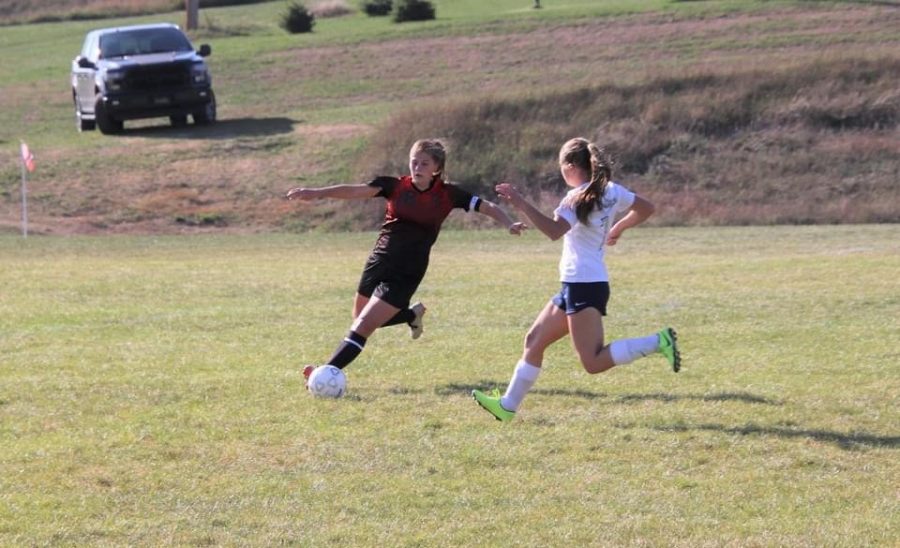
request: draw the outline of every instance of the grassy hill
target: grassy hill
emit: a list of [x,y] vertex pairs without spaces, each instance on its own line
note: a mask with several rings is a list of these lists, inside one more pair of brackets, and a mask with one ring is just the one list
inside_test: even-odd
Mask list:
[[322,203],[299,206],[280,198],[289,186],[361,181],[373,174],[403,170],[409,144],[418,137],[439,136],[450,142],[450,177],[487,194],[496,179],[520,180],[549,205],[562,187],[553,160],[561,142],[579,134],[604,144],[618,159],[618,179],[658,203],[657,225],[900,222],[900,54],[900,2],[631,1],[549,0],[535,11],[530,0],[438,0],[436,22],[398,24],[360,14],[319,20],[312,35],[287,35],[277,25],[286,3],[201,9],[201,29],[192,36],[196,44],[209,42],[221,122],[212,127],[172,129],[164,119],[127,123],[123,136],[76,132],[68,80],[69,66],[87,30],[100,26],[149,21],[182,22],[182,12],[98,21],[75,21],[6,27],[0,35],[3,57],[17,62],[0,65],[0,230],[16,231],[19,221],[18,139],[27,141],[37,156],[38,170],[29,178],[31,230],[49,233],[223,231],[283,231],[368,228],[377,223],[379,204]]

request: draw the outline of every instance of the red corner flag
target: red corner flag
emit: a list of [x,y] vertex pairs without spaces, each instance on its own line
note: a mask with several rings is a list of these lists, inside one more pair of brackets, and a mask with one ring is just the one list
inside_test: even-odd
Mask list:
[[28,147],[26,143],[21,142],[21,154],[22,160],[26,168],[29,172],[33,172],[35,168],[34,157]]

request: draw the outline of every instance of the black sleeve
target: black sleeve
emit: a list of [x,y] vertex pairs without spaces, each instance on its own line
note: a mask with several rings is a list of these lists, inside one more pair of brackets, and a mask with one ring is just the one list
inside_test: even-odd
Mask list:
[[399,179],[395,177],[385,176],[377,176],[366,184],[379,189],[379,192],[374,196],[386,198],[390,196],[399,182]]
[[481,203],[481,199],[464,189],[453,184],[446,184],[450,191],[453,207],[457,208],[461,208],[468,212],[471,209],[478,211]]

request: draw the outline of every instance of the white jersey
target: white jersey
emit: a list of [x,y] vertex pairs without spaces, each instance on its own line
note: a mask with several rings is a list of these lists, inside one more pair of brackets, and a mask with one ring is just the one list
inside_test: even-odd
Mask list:
[[607,234],[618,214],[631,208],[635,199],[635,194],[623,186],[610,181],[607,185],[598,207],[592,211],[586,224],[578,221],[574,207],[564,205],[573,195],[581,192],[589,183],[586,183],[569,191],[554,211],[555,216],[566,220],[571,227],[564,237],[562,254],[559,265],[560,281],[577,283],[609,281],[604,252]]

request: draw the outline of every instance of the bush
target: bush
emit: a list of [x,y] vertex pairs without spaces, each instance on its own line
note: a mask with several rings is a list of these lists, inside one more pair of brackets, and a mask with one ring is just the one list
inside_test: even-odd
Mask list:
[[397,5],[394,14],[394,21],[398,23],[408,21],[418,21],[431,20],[435,19],[435,10],[430,1],[424,0],[400,0]]
[[294,2],[288,6],[288,11],[283,14],[280,26],[291,34],[311,32],[315,23],[315,16],[302,4]]
[[368,16],[387,16],[391,11],[393,6],[392,4],[392,0],[365,0],[362,5],[363,9]]

